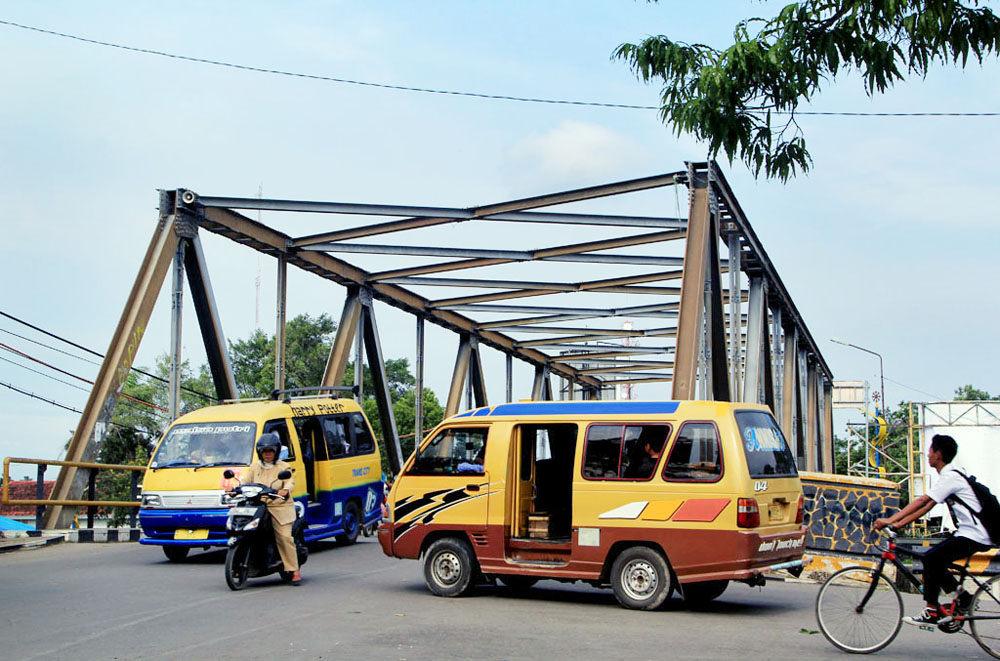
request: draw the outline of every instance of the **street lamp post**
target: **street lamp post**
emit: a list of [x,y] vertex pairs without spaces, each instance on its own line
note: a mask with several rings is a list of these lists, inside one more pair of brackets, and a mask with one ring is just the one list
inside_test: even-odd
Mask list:
[[876,352],[836,338],[831,338],[831,342],[854,348],[861,351],[874,355],[879,358],[880,372],[880,391],[881,403],[884,415],[886,411],[886,404],[884,390],[884,382],[883,363],[882,356]]

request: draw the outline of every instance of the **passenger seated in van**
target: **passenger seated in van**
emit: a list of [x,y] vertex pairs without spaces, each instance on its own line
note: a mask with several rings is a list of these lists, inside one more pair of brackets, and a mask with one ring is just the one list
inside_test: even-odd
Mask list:
[[641,479],[647,479],[651,477],[659,460],[661,452],[661,448],[655,447],[651,441],[647,440],[643,444],[641,452],[632,460],[623,477]]
[[464,461],[459,463],[457,467],[458,472],[463,473],[483,473],[484,469],[484,464],[485,444],[477,453],[472,462]]

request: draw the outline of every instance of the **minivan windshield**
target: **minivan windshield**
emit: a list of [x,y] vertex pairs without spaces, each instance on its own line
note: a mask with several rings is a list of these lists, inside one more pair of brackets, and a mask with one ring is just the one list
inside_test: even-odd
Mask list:
[[742,442],[751,479],[798,476],[795,460],[780,429],[770,414],[764,411],[747,410],[735,412],[735,417],[740,429]]
[[150,468],[187,467],[199,467],[233,465],[248,465],[252,459],[256,428],[256,424],[252,422],[206,422],[176,425],[170,429],[158,447],[150,463]]

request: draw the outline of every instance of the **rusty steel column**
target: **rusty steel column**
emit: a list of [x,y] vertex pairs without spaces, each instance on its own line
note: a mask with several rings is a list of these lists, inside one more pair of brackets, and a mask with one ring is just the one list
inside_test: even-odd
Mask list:
[[553,399],[550,376],[550,372],[547,366],[536,366],[535,371],[532,390],[532,401],[549,401]]
[[513,356],[509,353],[505,353],[506,373],[506,401],[511,402],[513,398]]
[[458,414],[461,402],[465,380],[468,372],[471,350],[469,334],[460,334],[459,345],[445,412],[445,418]]
[[180,239],[177,244],[173,260],[173,270],[171,304],[171,344],[168,385],[168,415],[171,422],[179,416],[180,404],[180,389],[182,358],[182,336],[183,286],[185,274],[185,256],[186,240]]
[[681,290],[673,377],[672,398],[682,400],[694,399],[696,394],[699,348],[705,312],[704,303],[706,268],[711,227],[707,178],[704,174],[690,172],[690,197],[689,214]]
[[424,316],[417,314],[416,319],[416,350],[415,373],[415,394],[414,417],[414,447],[418,449],[423,438],[423,400],[424,378]]
[[285,253],[281,253],[278,257],[277,266],[276,322],[275,341],[275,373],[274,386],[277,391],[285,388],[286,366],[286,320],[287,286],[287,257]]
[[[370,292],[363,289],[360,293],[361,310],[360,317],[363,336],[363,342],[372,379],[372,393],[376,402],[382,429],[383,443],[385,447],[390,469],[393,473],[398,474],[402,467],[403,459],[386,370]],[[360,372],[363,368],[359,359],[356,370]]]
[[782,416],[780,420],[783,432],[796,457],[801,456],[798,436],[796,432],[797,420],[797,396],[796,369],[798,352],[797,333],[794,327],[786,327],[784,331],[783,370]]
[[[66,452],[66,461],[79,462],[93,459],[106,426],[110,421],[120,389],[126,381],[158,295],[163,284],[178,244],[178,237],[175,231],[177,196],[187,192],[173,191],[161,191],[159,221],[145,255],[95,382]],[[68,500],[81,494],[87,479],[78,482],[76,467],[65,466],[60,471],[50,496],[50,500]],[[53,505],[46,509],[44,528],[68,527],[68,521],[62,520],[63,506]],[[72,520],[72,511],[68,511],[66,519]]]
[[823,465],[823,453],[819,443],[821,422],[819,415],[819,402],[820,392],[818,386],[818,375],[817,366],[810,361],[807,368],[807,396],[808,408],[807,419],[808,423],[806,435],[808,446],[810,450],[810,470],[821,472],[829,469]]
[[809,426],[812,422],[811,413],[811,405],[809,401],[809,375],[808,352],[800,345],[797,357],[796,369],[797,373],[797,398],[799,419],[795,429],[798,437],[801,449],[803,447],[806,470],[814,470],[815,464],[815,448],[810,442]]
[[829,380],[823,379],[823,413],[822,418],[823,422],[821,443],[824,450],[824,461],[827,471],[833,473],[836,469],[833,448],[834,443],[833,426],[833,384]]
[[772,321],[771,331],[772,347],[771,351],[773,382],[773,398],[774,402],[773,411],[775,417],[779,424],[783,420],[784,401],[783,403],[784,392],[783,388],[784,380],[782,321],[782,312],[779,305],[772,309],[771,317]]
[[766,334],[766,303],[767,293],[764,278],[758,275],[750,278],[748,310],[748,319],[743,390],[744,401],[755,403],[763,403],[762,392],[764,369]]
[[355,287],[350,287],[347,294],[340,319],[325,369],[321,386],[338,386],[342,384],[357,330],[360,311],[360,304],[359,289]]
[[217,396],[220,400],[233,399],[238,396],[232,367],[217,305],[209,276],[204,252],[195,226],[193,235],[186,241],[185,265],[190,291],[206,352],[206,356],[216,390]]
[[488,400],[486,392],[486,386],[482,367],[479,344],[473,336],[470,341],[469,377],[471,390],[473,397],[475,408],[483,407],[488,405]]
[[741,299],[742,293],[740,274],[741,266],[741,259],[740,236],[736,231],[730,231],[727,237],[728,249],[729,296],[728,330],[729,358],[731,392],[730,397],[731,401],[743,401],[743,381],[741,377],[742,319]]

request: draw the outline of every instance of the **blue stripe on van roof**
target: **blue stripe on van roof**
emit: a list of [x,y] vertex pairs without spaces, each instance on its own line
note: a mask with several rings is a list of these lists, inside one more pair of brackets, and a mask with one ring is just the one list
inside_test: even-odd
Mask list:
[[[499,416],[504,415],[526,416],[537,415],[597,415],[610,414],[614,415],[665,414],[676,413],[679,403],[675,401],[568,401],[566,402],[533,402],[504,404],[494,407],[489,415]],[[474,415],[485,415],[482,411],[489,411],[488,407],[477,412]]]

